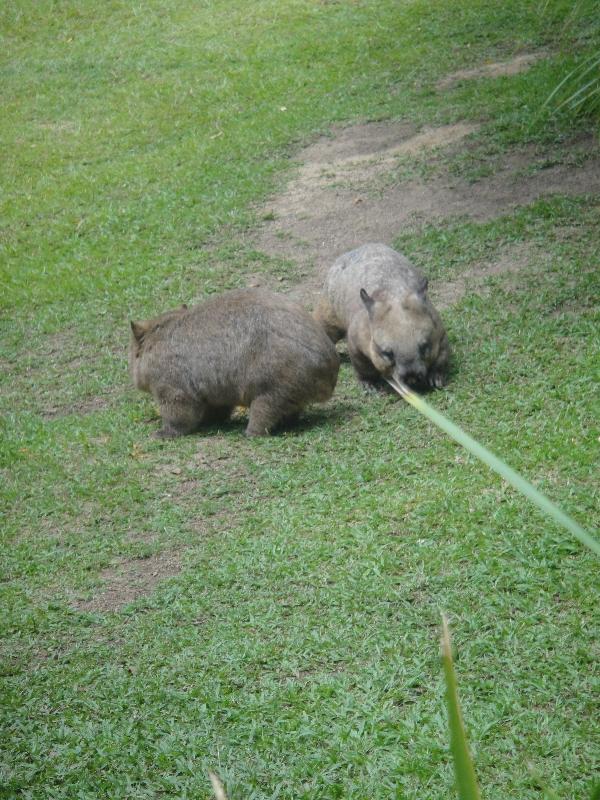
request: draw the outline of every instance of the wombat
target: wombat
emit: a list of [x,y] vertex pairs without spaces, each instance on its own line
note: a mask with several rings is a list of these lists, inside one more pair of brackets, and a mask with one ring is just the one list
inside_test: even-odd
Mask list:
[[286,298],[263,289],[241,289],[223,293],[189,309],[184,306],[151,320],[131,323],[132,334],[129,357],[131,374],[136,388],[152,393],[158,405],[162,419],[162,429],[156,434],[161,437],[173,437],[194,432],[204,423],[225,421],[237,405],[249,406],[248,437],[268,434],[279,424],[288,421],[310,402],[328,400],[332,394],[337,380],[339,360],[335,347],[312,317],[299,306]]
[[427,297],[427,279],[402,255],[385,245],[369,243],[342,255],[334,262],[327,275],[323,291],[314,314],[315,319],[322,324],[333,343],[347,334],[349,356],[359,379],[368,384],[383,378],[391,378],[418,387],[440,387],[446,383],[449,358],[449,344],[440,316]]

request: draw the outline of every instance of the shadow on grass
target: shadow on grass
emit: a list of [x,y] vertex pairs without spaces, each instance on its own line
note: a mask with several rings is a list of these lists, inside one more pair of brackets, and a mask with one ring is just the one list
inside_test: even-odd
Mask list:
[[[352,413],[351,409],[332,405],[324,408],[313,408],[304,412],[297,418],[284,421],[273,430],[271,435],[277,437],[283,435],[291,436],[302,434],[320,427],[337,427],[343,425]],[[235,437],[244,436],[248,421],[248,414],[240,414],[223,421],[208,423],[204,425],[196,431],[181,438],[187,438],[191,437],[202,438],[213,436]],[[161,425],[160,415],[144,418],[144,423],[150,427],[149,436],[156,438]],[[181,437],[175,437],[161,441],[173,441]]]

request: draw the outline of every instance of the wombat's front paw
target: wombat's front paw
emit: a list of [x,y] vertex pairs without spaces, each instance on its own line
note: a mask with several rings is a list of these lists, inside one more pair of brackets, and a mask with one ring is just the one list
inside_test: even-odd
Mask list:
[[428,379],[429,386],[432,388],[439,389],[443,387],[447,381],[447,376],[443,373],[432,373]]

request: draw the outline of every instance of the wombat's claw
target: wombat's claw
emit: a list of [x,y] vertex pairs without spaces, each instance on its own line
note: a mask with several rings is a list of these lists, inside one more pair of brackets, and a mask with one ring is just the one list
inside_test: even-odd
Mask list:
[[444,386],[445,382],[444,376],[438,372],[429,378],[429,384],[431,388],[440,389]]

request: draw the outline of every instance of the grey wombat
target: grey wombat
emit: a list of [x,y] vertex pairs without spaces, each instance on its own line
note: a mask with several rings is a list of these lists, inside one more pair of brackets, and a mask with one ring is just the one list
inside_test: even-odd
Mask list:
[[243,289],[226,292],[189,309],[184,306],[151,320],[131,323],[130,368],[135,387],[151,393],[158,404],[163,424],[157,436],[172,437],[191,433],[204,423],[226,420],[236,405],[249,406],[250,411],[246,434],[252,436],[267,434],[279,424],[294,416],[309,402],[327,400],[332,395],[337,379],[339,360],[334,346],[317,323],[299,306],[282,296],[262,289]]
[[440,316],[427,297],[427,279],[402,255],[383,244],[366,244],[339,257],[328,272],[322,294],[314,314],[334,343],[347,334],[349,356],[359,379],[369,383],[388,377],[417,386],[441,387],[446,381],[449,357],[448,339]]

